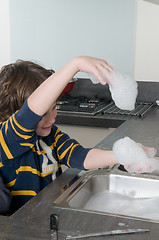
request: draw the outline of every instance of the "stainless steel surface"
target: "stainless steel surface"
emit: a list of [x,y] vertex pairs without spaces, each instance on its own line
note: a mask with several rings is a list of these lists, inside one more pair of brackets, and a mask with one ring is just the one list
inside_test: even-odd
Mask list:
[[84,238],[96,237],[101,236],[118,235],[126,234],[143,233],[150,232],[150,230],[148,229],[125,229],[121,230],[116,230],[108,231],[100,233],[92,233],[83,235],[75,236],[67,236],[66,239],[67,240],[79,239]]
[[99,212],[121,216],[137,218],[138,219],[145,219],[149,221],[159,221],[159,213],[158,209],[159,203],[159,177],[152,177],[145,175],[140,176],[128,174],[120,173],[113,173],[109,172],[101,175],[100,171],[94,171],[96,172],[91,172],[80,178],[77,183],[72,186],[54,202],[58,205],[64,206],[68,206],[71,208]]

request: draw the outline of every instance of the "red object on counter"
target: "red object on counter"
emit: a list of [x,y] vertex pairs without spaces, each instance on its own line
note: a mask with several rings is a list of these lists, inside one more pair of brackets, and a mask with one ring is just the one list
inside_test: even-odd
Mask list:
[[69,82],[65,88],[64,89],[61,95],[65,95],[71,92],[75,84],[75,80],[74,82]]

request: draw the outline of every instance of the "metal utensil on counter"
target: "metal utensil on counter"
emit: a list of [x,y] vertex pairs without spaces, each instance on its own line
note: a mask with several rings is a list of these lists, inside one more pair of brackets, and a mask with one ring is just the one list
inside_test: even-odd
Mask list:
[[50,217],[50,226],[51,236],[51,240],[58,240],[58,216],[55,214],[51,214]]
[[143,233],[150,232],[150,230],[148,229],[125,229],[121,230],[115,230],[109,231],[98,233],[87,234],[75,236],[68,236],[64,239],[67,240],[79,239],[83,238],[96,237],[101,236],[116,235],[126,234],[139,233]]

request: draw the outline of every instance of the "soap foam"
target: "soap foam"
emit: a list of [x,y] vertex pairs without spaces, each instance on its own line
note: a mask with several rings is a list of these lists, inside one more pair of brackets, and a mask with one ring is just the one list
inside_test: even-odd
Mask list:
[[[95,75],[90,73],[89,72],[88,76],[90,80],[91,80],[93,84],[98,84],[99,82],[99,81]],[[104,79],[105,81],[105,78]]]
[[148,151],[144,151],[142,145],[137,143],[128,137],[127,137],[120,139],[114,143],[113,147],[113,151],[116,159],[120,164],[124,165],[128,165],[129,167],[127,170],[130,172],[135,172],[139,173],[152,172],[158,169],[159,169],[159,163],[158,159],[154,158],[155,153],[156,155],[156,150],[154,149],[153,148]]
[[109,87],[111,94],[112,98],[114,101],[116,106],[121,109],[126,110],[132,110],[135,108],[135,104],[138,92],[137,87],[137,83],[134,79],[127,75],[121,74],[121,73],[117,71],[113,71],[110,73],[112,80],[112,86],[109,85]]
[[[135,108],[135,104],[138,92],[137,88],[138,88],[137,82],[131,77],[127,75],[123,74],[116,70],[110,72],[111,82],[111,86],[107,79],[105,74],[104,73],[100,71],[101,76],[104,78],[105,82],[109,84],[109,88],[111,93],[111,96],[114,101],[116,106],[121,109],[124,110],[132,110]],[[99,81],[93,74],[89,74],[89,77],[91,81],[95,84],[99,83]]]

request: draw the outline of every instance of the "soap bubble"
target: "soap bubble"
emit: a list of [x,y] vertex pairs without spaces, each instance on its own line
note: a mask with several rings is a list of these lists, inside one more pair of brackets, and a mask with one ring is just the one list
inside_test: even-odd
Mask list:
[[125,138],[120,139],[114,143],[113,147],[113,151],[116,159],[119,163],[125,166],[128,166],[127,171],[131,172],[144,173],[152,172],[158,169],[159,169],[159,161],[156,157],[155,159],[154,156],[156,153],[156,149],[152,148],[149,148],[149,149],[137,143],[128,137],[123,137]]
[[98,84],[99,82],[99,81],[95,75],[90,73],[89,72],[88,76],[92,82],[94,84]]
[[[91,80],[93,84],[97,84],[100,83],[98,79],[94,74],[90,73],[88,73],[88,76],[90,80]],[[99,69],[99,72],[100,74],[103,78],[105,82],[109,84],[108,79],[107,81],[107,77],[105,73]]]
[[139,143],[137,143],[139,146],[143,148],[148,157],[152,158],[156,155],[157,151],[158,150],[154,148],[150,148],[146,147]]
[[134,79],[127,75],[121,74],[121,73],[117,71],[113,71],[110,73],[112,80],[112,87],[110,84],[109,87],[112,98],[114,101],[116,106],[121,109],[126,110],[132,110],[135,108],[135,104],[138,92],[137,87],[138,87],[137,83]]
[[[104,78],[105,82],[109,84],[109,88],[111,93],[111,96],[114,101],[116,106],[121,109],[124,110],[132,110],[135,108],[135,104],[138,92],[137,88],[138,88],[137,82],[134,79],[127,75],[123,74],[116,70],[110,72],[111,84],[111,86],[107,79],[105,74],[101,71],[100,72],[101,76]],[[95,84],[99,83],[99,81],[93,74],[89,74],[89,77],[91,81]]]

